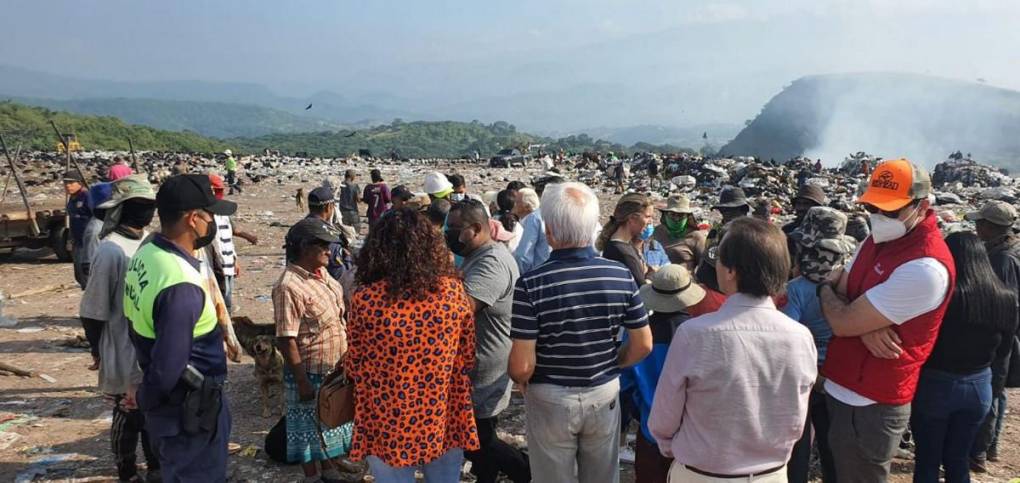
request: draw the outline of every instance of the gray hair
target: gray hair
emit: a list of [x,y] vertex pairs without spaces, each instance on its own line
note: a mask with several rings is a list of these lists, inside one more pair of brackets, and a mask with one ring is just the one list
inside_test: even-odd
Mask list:
[[585,184],[574,182],[549,185],[544,191],[541,202],[541,213],[544,223],[553,234],[554,238],[565,247],[574,247],[579,248],[591,246],[594,234],[598,227],[600,214],[598,199],[593,191]]
[[540,199],[536,191],[531,188],[522,188],[517,192],[520,194],[522,202],[531,212],[539,209],[541,205]]

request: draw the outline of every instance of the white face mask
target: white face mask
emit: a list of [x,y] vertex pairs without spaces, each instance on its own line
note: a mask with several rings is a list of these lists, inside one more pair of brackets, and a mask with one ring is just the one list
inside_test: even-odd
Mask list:
[[[871,233],[875,243],[883,243],[895,240],[901,238],[906,235],[909,230],[906,221],[902,221],[896,218],[892,218],[885,216],[880,213],[871,213],[869,217],[871,225]],[[908,221],[916,213],[916,209],[908,218]]]
[[456,202],[463,201],[466,197],[466,195],[462,193],[452,193],[451,196],[451,200]]

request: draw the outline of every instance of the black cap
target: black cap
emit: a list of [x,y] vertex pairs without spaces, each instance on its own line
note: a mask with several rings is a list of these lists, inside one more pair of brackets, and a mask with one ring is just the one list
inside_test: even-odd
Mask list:
[[236,203],[224,200],[217,200],[213,193],[209,177],[203,174],[187,174],[170,177],[161,185],[156,197],[157,208],[161,211],[185,211],[197,209],[202,209],[216,215],[229,216],[235,214],[237,207]]
[[286,239],[288,244],[300,242],[306,240],[318,240],[330,243],[340,243],[340,238],[336,230],[325,221],[320,218],[310,216],[303,219],[292,226],[288,232]]
[[76,182],[84,184],[84,180],[82,175],[76,170],[69,170],[65,171],[62,178],[64,182]]
[[391,195],[392,198],[399,198],[405,201],[410,200],[414,198],[414,194],[404,185],[398,185],[392,190]]
[[310,207],[320,207],[335,201],[333,192],[329,187],[322,186],[312,190],[308,196],[308,203]]

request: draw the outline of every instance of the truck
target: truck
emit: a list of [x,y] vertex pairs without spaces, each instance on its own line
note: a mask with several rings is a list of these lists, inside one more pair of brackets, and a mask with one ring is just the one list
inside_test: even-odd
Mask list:
[[525,167],[529,162],[531,157],[530,154],[523,154],[520,150],[509,148],[500,151],[490,159],[489,166],[493,168]]
[[39,249],[44,248],[51,248],[59,261],[68,262],[72,261],[70,232],[66,225],[66,212],[62,210],[14,210],[0,212],[0,253],[8,253],[17,248]]

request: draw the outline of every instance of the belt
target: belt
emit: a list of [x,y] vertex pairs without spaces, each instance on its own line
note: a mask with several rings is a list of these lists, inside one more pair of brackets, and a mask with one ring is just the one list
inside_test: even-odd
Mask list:
[[776,467],[749,474],[721,474],[705,471],[689,465],[684,465],[685,468],[695,473],[708,477],[726,479],[733,479],[752,478],[756,476],[771,474],[783,469],[786,465],[784,464]]

